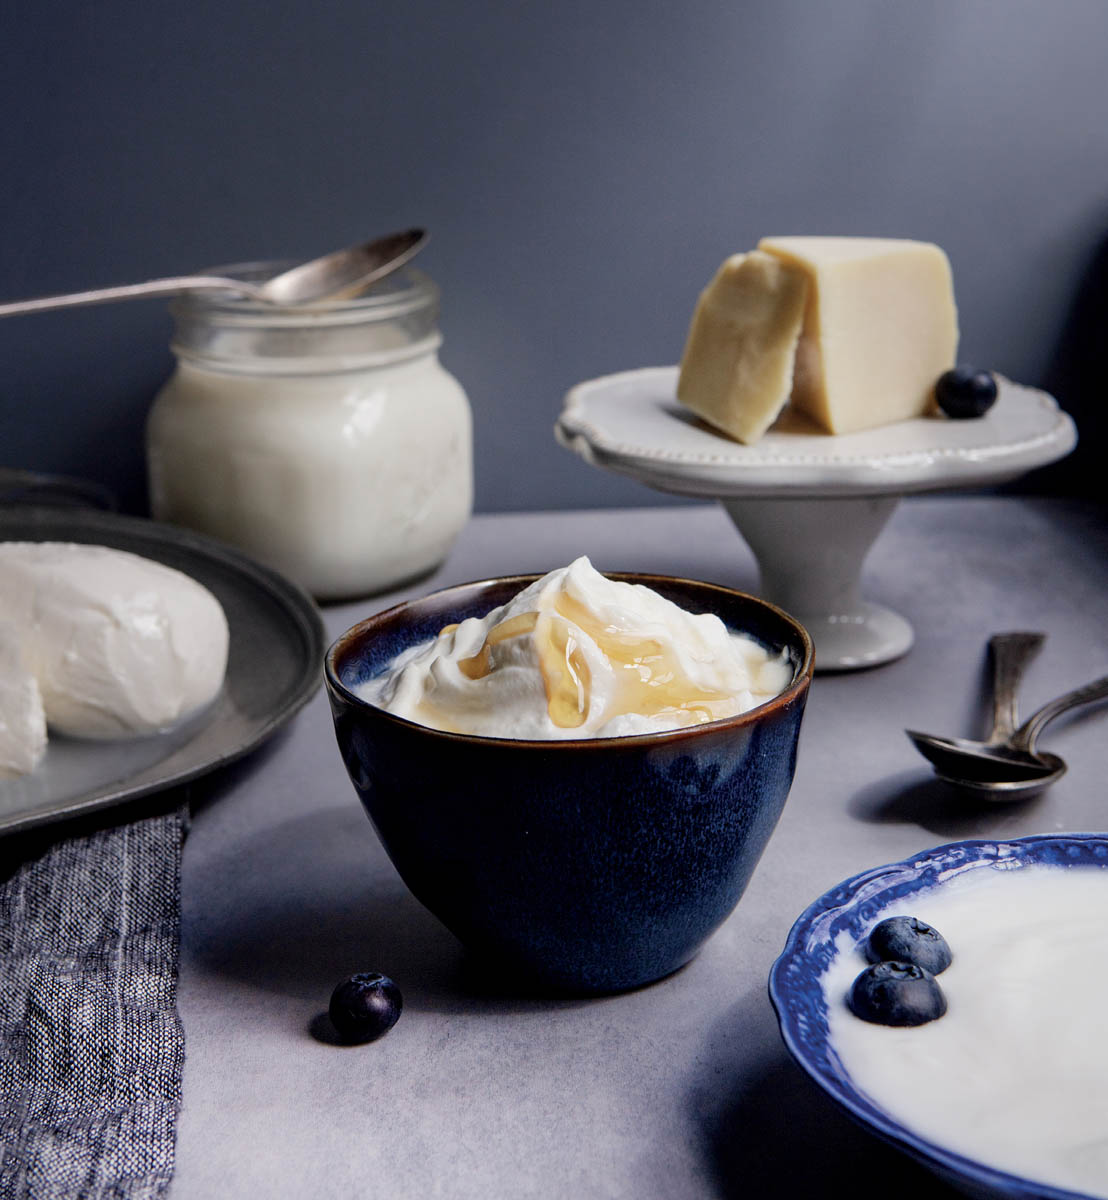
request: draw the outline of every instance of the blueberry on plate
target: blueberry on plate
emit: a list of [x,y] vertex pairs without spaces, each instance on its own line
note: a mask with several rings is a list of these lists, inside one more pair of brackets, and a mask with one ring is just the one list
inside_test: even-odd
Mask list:
[[946,999],[938,983],[930,973],[914,963],[886,961],[869,966],[858,975],[853,984],[849,996],[849,1007],[856,1016],[869,1022],[889,1026],[918,1026],[941,1017],[947,1010]]
[[997,398],[997,388],[995,380],[989,372],[981,371],[969,366],[957,366],[940,376],[935,387],[935,396],[940,409],[949,417],[955,419],[972,419],[981,417],[991,408]]
[[865,957],[872,963],[892,960],[916,964],[933,975],[938,975],[950,965],[952,958],[950,947],[942,935],[928,924],[912,916],[894,916],[879,922],[870,932],[865,945]]
[[377,972],[366,972],[353,975],[335,988],[330,1000],[329,1015],[336,1031],[343,1040],[352,1043],[361,1043],[376,1040],[386,1033],[395,1025],[401,1014],[403,1002],[400,990],[390,978]]

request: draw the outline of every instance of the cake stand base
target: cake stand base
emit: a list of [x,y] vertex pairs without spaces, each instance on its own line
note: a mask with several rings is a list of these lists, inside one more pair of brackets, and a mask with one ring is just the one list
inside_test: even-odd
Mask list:
[[899,495],[842,498],[728,498],[721,502],[758,561],[763,596],[802,621],[816,645],[816,671],[855,670],[890,662],[906,653],[914,642],[910,624],[895,612],[861,599],[861,574],[863,561],[900,500]]

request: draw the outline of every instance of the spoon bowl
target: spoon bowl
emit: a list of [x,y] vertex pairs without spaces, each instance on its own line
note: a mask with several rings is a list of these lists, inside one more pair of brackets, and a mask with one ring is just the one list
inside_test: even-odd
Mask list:
[[411,260],[424,246],[429,235],[423,229],[410,229],[323,256],[287,270],[259,285],[250,285],[248,294],[261,301],[285,307],[297,307],[347,299],[357,296],[373,283],[392,273]]
[[1031,799],[1059,780],[1067,772],[1067,764],[1061,757],[1048,752],[1041,752],[1032,759],[1028,759],[1023,765],[1012,764],[1012,778],[1005,778],[999,773],[1007,768],[1001,767],[995,777],[977,780],[966,775],[958,778],[948,776],[936,771],[937,778],[962,790],[970,792],[984,799],[1001,802]]
[[1066,773],[1067,765],[1058,755],[1034,750],[1036,739],[1048,723],[1071,709],[1108,697],[1108,680],[1107,676],[1072,690],[1043,706],[1003,742],[977,742],[967,739],[938,737],[911,730],[905,731],[916,747],[932,764],[938,777],[949,783],[988,798],[1001,801],[1028,798],[1054,783]]
[[178,276],[129,285],[49,296],[0,304],[0,317],[124,300],[171,296],[189,292],[232,292],[263,303],[286,308],[314,307],[351,298],[407,263],[422,249],[429,237],[425,229],[413,228],[338,251],[296,266],[262,283],[256,283],[215,275]]
[[1017,777],[1045,773],[1043,754],[1030,754],[1005,745],[995,745],[962,738],[941,737],[906,729],[907,734],[921,754],[931,762],[937,771],[948,772],[957,765],[968,779],[980,774],[983,778],[1001,778],[1007,771]]
[[1066,771],[1067,765],[1059,756],[1045,752],[1032,754],[1007,746],[976,742],[969,739],[939,737],[912,730],[905,731],[921,754],[932,763],[937,777],[950,784],[992,798],[1029,797],[1057,781]]

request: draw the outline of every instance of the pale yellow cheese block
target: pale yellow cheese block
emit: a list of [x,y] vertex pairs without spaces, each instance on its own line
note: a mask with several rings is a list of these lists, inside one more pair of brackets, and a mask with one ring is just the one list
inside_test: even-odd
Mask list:
[[923,415],[933,406],[933,389],[938,376],[954,365],[959,336],[950,265],[944,252],[934,244],[895,239],[819,237],[773,237],[761,239],[758,248],[805,272],[809,281],[807,305],[797,356],[791,404],[831,434],[842,434]]
[[677,389],[678,400],[701,418],[746,444],[758,441],[789,399],[809,288],[807,271],[790,266],[777,257],[757,250],[728,257],[701,295],[694,312],[682,360]]

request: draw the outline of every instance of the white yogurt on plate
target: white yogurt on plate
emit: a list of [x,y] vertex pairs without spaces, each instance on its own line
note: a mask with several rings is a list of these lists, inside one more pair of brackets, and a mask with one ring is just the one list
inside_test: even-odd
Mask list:
[[667,730],[733,716],[767,701],[787,688],[793,671],[784,654],[772,655],[753,638],[731,632],[715,614],[691,614],[644,585],[608,580],[583,557],[529,585],[508,603],[484,616],[446,627],[437,638],[403,654],[384,677],[362,685],[358,694],[388,711],[433,728],[492,737],[549,740],[622,736]]
[[854,945],[842,946],[825,977],[830,1042],[857,1087],[914,1134],[986,1165],[1052,1186],[1108,1198],[1108,872],[1094,867],[1031,866],[974,870],[873,914],[872,925],[887,916],[910,914],[934,926],[949,942],[954,961],[937,979],[948,1001],[947,1015],[914,1029],[877,1026],[853,1016],[844,997],[867,961]]

